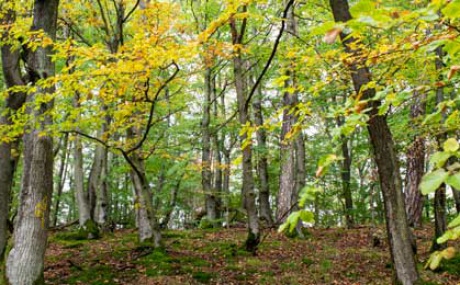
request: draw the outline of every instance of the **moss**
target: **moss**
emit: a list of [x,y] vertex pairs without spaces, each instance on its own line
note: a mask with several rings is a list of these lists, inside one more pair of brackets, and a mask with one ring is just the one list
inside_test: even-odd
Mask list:
[[201,283],[205,283],[206,284],[210,282],[215,275],[216,274],[206,272],[198,271],[199,272],[194,272],[192,275],[193,279]]
[[90,219],[85,222],[84,226],[79,229],[79,230],[83,236],[84,236],[88,239],[96,239],[100,238],[100,231],[98,225],[92,220]]
[[443,260],[438,270],[442,272],[446,272],[452,275],[459,276],[460,276],[460,255],[456,255],[455,257],[449,260]]

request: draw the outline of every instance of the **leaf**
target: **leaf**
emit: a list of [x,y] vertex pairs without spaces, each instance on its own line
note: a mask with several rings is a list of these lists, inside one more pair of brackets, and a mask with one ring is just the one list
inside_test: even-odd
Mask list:
[[458,65],[454,65],[453,67],[452,65],[448,73],[447,79],[449,80],[460,70],[460,66]]
[[449,247],[445,249],[439,254],[445,259],[448,260],[454,257],[456,252],[455,248],[451,247]]
[[437,152],[433,154],[430,159],[430,164],[435,166],[435,168],[441,168],[449,158],[450,158],[451,154],[446,152]]
[[323,41],[328,44],[331,44],[335,42],[338,36],[342,31],[342,28],[338,27],[335,27],[327,32],[323,38]]
[[437,251],[433,253],[429,260],[429,268],[432,270],[434,270],[438,268],[442,259],[442,255]]
[[460,173],[456,173],[456,174],[451,175],[447,178],[445,182],[452,187],[457,190],[460,190]]
[[449,138],[444,142],[443,147],[444,151],[449,152],[454,152],[458,150],[459,148],[459,144],[456,139],[452,138]]
[[433,192],[437,190],[441,184],[445,181],[449,174],[443,169],[438,169],[438,170],[425,174],[422,178],[422,180],[419,187],[423,195],[426,195]]
[[299,216],[302,221],[308,223],[313,223],[314,221],[314,215],[311,211],[305,210],[301,210]]
[[459,226],[460,224],[460,215],[458,215],[455,219],[451,221],[448,225],[449,228],[453,228]]

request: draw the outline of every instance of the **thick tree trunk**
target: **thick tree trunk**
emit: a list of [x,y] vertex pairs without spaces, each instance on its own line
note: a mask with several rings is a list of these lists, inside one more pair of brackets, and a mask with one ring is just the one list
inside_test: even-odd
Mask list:
[[[425,163],[425,142],[423,137],[415,136],[413,142],[409,147],[406,154],[407,160],[406,166],[405,189],[405,200],[408,222],[411,227],[416,227],[421,226],[424,198],[419,188],[419,184],[424,173]],[[419,92],[414,92],[413,97],[414,101],[411,107],[410,116],[411,120],[416,120],[425,114],[425,96],[421,96]]]
[[295,188],[295,168],[296,164],[295,159],[294,141],[290,138],[286,138],[286,135],[291,132],[292,127],[294,120],[291,110],[293,106],[293,95],[285,91],[283,98],[283,107],[285,108],[283,112],[282,127],[280,139],[280,182],[277,204],[277,222],[280,223],[284,222],[293,209],[292,204],[292,199]]
[[[53,184],[53,139],[46,134],[48,126],[52,124],[52,118],[45,114],[53,109],[53,102],[41,103],[39,110],[35,108],[36,98],[41,93],[54,93],[54,87],[43,89],[37,86],[37,92],[30,94],[26,101],[31,104],[26,110],[33,118],[34,123],[24,136],[24,165],[19,209],[16,226],[14,230],[14,245],[8,256],[6,267],[6,274],[8,282],[13,285],[21,285],[44,284],[43,276],[44,262],[44,257],[47,241],[47,232]],[[47,36],[54,40],[56,35],[56,25],[58,4],[58,0],[35,0],[34,5],[32,30],[43,30]],[[36,79],[44,79],[54,76],[55,67],[51,59],[52,47],[45,48],[39,47],[31,53],[27,63],[30,75]]]
[[[387,232],[395,275],[394,283],[399,283],[405,285],[413,284],[419,280],[419,276],[417,270],[411,244],[411,234],[407,223],[402,186],[397,158],[394,147],[392,135],[386,120],[386,117],[378,114],[378,109],[381,102],[373,101],[369,113],[368,130],[373,148],[374,158],[377,164],[382,194],[383,194],[386,217]],[[368,89],[362,92],[361,87],[371,82],[371,75],[369,69],[356,62],[350,65],[352,79],[355,90],[363,100],[370,100],[375,97],[375,89]],[[333,15],[336,22],[346,22],[352,19],[349,9],[348,0],[330,0]],[[359,50],[355,46],[360,43],[355,39],[346,34],[341,33],[340,37],[347,53],[355,56],[359,54]]]
[[[149,183],[146,173],[144,161],[135,150],[129,157],[126,153],[123,154],[126,161],[128,161],[131,167],[130,173],[134,188],[135,193],[134,208],[135,208],[136,224],[138,228],[139,242],[151,242],[155,248],[161,247],[162,238],[158,219],[156,215],[157,210],[153,202],[152,192]],[[132,139],[140,135],[138,129],[132,128],[127,131],[127,138]]]
[[[12,156],[12,148],[19,143],[17,138],[12,142],[0,142],[0,213],[4,213],[0,215],[0,264],[3,260],[8,237],[8,225],[10,197],[16,167],[20,155]],[[8,88],[19,85],[25,84],[21,76],[20,65],[20,50],[11,48],[13,47],[5,44],[1,46],[1,59],[3,75],[4,80]],[[25,99],[25,93],[16,93],[10,92],[6,100],[5,109],[0,108],[0,125],[11,125],[10,115],[23,106]],[[7,25],[13,21],[15,15],[11,10],[2,19],[0,16],[0,23]],[[1,37],[6,41],[9,35],[7,30]]]

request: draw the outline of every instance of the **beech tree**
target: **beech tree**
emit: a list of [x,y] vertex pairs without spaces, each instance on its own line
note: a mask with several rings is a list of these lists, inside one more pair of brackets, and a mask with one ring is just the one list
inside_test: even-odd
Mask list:
[[53,140],[47,130],[53,122],[49,113],[53,107],[53,100],[46,99],[46,95],[51,95],[56,91],[53,83],[43,84],[48,78],[52,78],[55,73],[55,66],[52,60],[52,47],[46,43],[46,39],[52,42],[56,39],[56,30],[58,7],[58,0],[49,1],[34,1],[31,32],[42,33],[41,41],[35,50],[25,50],[27,55],[25,62],[27,69],[29,83],[35,85],[37,90],[26,97],[27,113],[31,119],[31,124],[23,136],[24,150],[24,166],[21,186],[20,203],[18,213],[18,218],[14,231],[14,245],[8,255],[6,266],[6,276],[9,284],[44,284],[43,276],[44,262],[44,257],[47,241],[47,229],[49,221],[49,214],[53,184]]
[[[368,126],[368,131],[373,148],[374,156],[377,165],[380,181],[380,185],[384,200],[387,228],[387,232],[396,280],[402,284],[414,284],[419,278],[411,245],[411,237],[410,230],[407,223],[404,200],[402,189],[402,181],[400,177],[398,161],[395,150],[392,135],[384,115],[379,115],[380,102],[373,99],[376,93],[374,88],[365,86],[372,81],[370,69],[366,66],[359,65],[356,61],[350,63],[349,67],[355,91],[357,100],[369,100],[370,107],[368,113],[369,117]],[[335,21],[345,23],[352,19],[347,0],[330,0],[330,4]],[[340,36],[343,45],[347,53],[358,58],[360,53],[358,40],[352,35],[340,31]]]

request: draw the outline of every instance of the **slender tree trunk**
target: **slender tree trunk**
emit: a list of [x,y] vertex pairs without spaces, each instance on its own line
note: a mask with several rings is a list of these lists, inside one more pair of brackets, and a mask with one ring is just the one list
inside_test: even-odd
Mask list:
[[[104,230],[107,226],[107,214],[109,201],[108,200],[108,187],[107,183],[108,165],[108,150],[104,146],[97,144],[93,160],[93,164],[90,173],[88,181],[88,191],[90,194],[91,216],[92,220],[97,224]],[[105,122],[101,134],[105,133],[107,122]]]
[[[74,159],[74,176],[75,196],[77,204],[78,212],[78,217],[80,228],[84,230],[87,234],[86,238],[91,239],[98,237],[98,233],[95,229],[95,225],[92,219],[91,212],[91,208],[89,192],[85,190],[84,175],[84,171],[83,146],[80,137],[76,136],[74,140],[74,149],[73,153]],[[79,94],[77,93],[74,100],[75,108],[80,108],[79,99]]]
[[[431,249],[432,251],[437,250],[444,249],[448,246],[446,243],[438,244],[437,241],[438,238],[443,235],[447,228],[446,205],[446,184],[444,183],[435,191],[434,204],[435,226],[434,238]],[[442,61],[443,53],[442,47],[438,47],[436,50],[435,66],[438,73],[438,80],[443,80],[441,72],[444,66]],[[438,87],[436,91],[436,104],[439,104],[444,101],[444,91],[443,87]],[[442,144],[446,139],[447,133],[442,133],[437,136],[438,148],[440,149],[442,148]],[[445,120],[445,114],[443,114],[443,120]]]
[[[405,190],[405,200],[408,222],[411,227],[416,227],[421,226],[424,198],[419,188],[419,184],[424,173],[425,163],[425,142],[423,137],[417,135],[414,138],[413,142],[409,147],[406,154],[407,160],[406,167]],[[420,92],[414,92],[413,97],[414,101],[411,107],[410,114],[411,120],[416,120],[425,114],[425,96],[421,96]]]
[[[295,130],[294,127],[298,120],[294,111],[297,107],[298,101],[298,92],[285,91],[283,95],[283,120],[280,140],[280,185],[277,203],[277,222],[284,222],[291,212],[295,210],[298,198],[298,193],[305,183],[305,154],[304,139],[301,130]],[[286,31],[291,35],[297,35],[297,24],[294,15],[294,7],[289,11]],[[290,66],[285,75],[290,78],[285,82],[286,88],[291,87],[296,88],[296,75]],[[298,234],[302,236],[299,225],[297,227]]]
[[202,187],[205,194],[206,216],[209,221],[214,225],[217,218],[217,203],[212,183],[212,170],[211,141],[210,123],[211,113],[212,84],[212,78],[211,69],[207,68],[205,71],[204,81],[205,87],[204,94],[205,96],[203,104],[203,115],[201,124],[202,134]]
[[[45,114],[52,110],[54,102],[41,103],[38,110],[34,107],[39,93],[46,93],[53,94],[55,90],[53,86],[46,89],[37,86],[37,91],[28,96],[27,103],[31,103],[26,111],[32,116],[34,123],[24,136],[24,164],[21,193],[17,223],[14,232],[14,245],[8,256],[6,267],[6,274],[8,282],[13,285],[21,285],[44,284],[43,272],[44,264],[44,257],[47,241],[47,231],[49,220],[49,214],[53,184],[53,139],[46,133],[48,128],[52,123],[52,118]],[[43,30],[46,35],[55,41],[58,4],[58,0],[35,0],[34,5],[32,30]],[[43,48],[39,47],[31,53],[27,63],[30,75],[36,79],[44,79],[54,76],[55,68],[51,58],[52,47]]]
[[[407,223],[402,186],[396,152],[395,153],[393,138],[385,117],[377,113],[381,102],[373,101],[370,106],[368,126],[368,130],[373,148],[374,158],[377,164],[380,181],[381,190],[383,195],[386,217],[387,232],[392,260],[395,273],[394,279],[394,283],[399,283],[405,285],[415,284],[419,279],[411,244],[411,234]],[[372,81],[370,71],[367,67],[357,63],[352,63],[350,66],[351,75],[355,90],[363,100],[370,100],[375,97],[375,89],[361,90],[361,87]],[[348,0],[330,0],[333,15],[336,22],[346,22],[352,19],[349,9]],[[359,50],[355,46],[360,43],[354,38],[344,33],[340,33],[340,37],[347,53],[356,56],[359,54]]]
[[[260,241],[260,235],[257,208],[256,205],[256,194],[254,189],[254,185],[252,161],[252,149],[251,144],[244,143],[249,139],[246,132],[240,135],[240,142],[242,149],[242,169],[243,173],[242,190],[243,205],[248,217],[248,236],[245,243],[246,250],[250,252],[256,253],[258,245]],[[245,63],[239,50],[233,57],[233,69],[237,99],[239,122],[242,125],[249,123],[249,118],[248,109],[246,108],[247,92],[247,78],[245,75]],[[232,43],[235,45],[241,45],[243,40],[246,23],[246,19],[244,19],[241,27],[241,31],[237,30],[236,24],[233,18],[230,23],[230,27],[232,35]]]
[[[347,228],[351,228],[354,226],[353,209],[353,202],[351,190],[351,167],[352,159],[349,147],[348,148],[349,139],[342,135],[341,138],[341,147],[343,159],[341,166],[342,191],[342,194],[345,201],[345,216]],[[337,125],[340,127],[343,123],[343,118],[337,118]]]
[[54,210],[52,222],[52,227],[56,227],[59,214],[60,206],[60,201],[65,182],[67,177],[68,159],[69,155],[68,148],[68,134],[65,134],[64,141],[61,153],[60,163],[58,176],[58,180],[56,184],[57,190],[55,197]]
[[260,219],[264,221],[268,226],[272,226],[274,223],[272,216],[272,212],[270,204],[270,190],[269,186],[268,163],[267,136],[266,132],[263,128],[262,97],[263,96],[260,87],[252,104],[254,112],[254,123],[259,127],[256,132],[258,151],[257,167],[260,184],[259,189],[259,212]]

